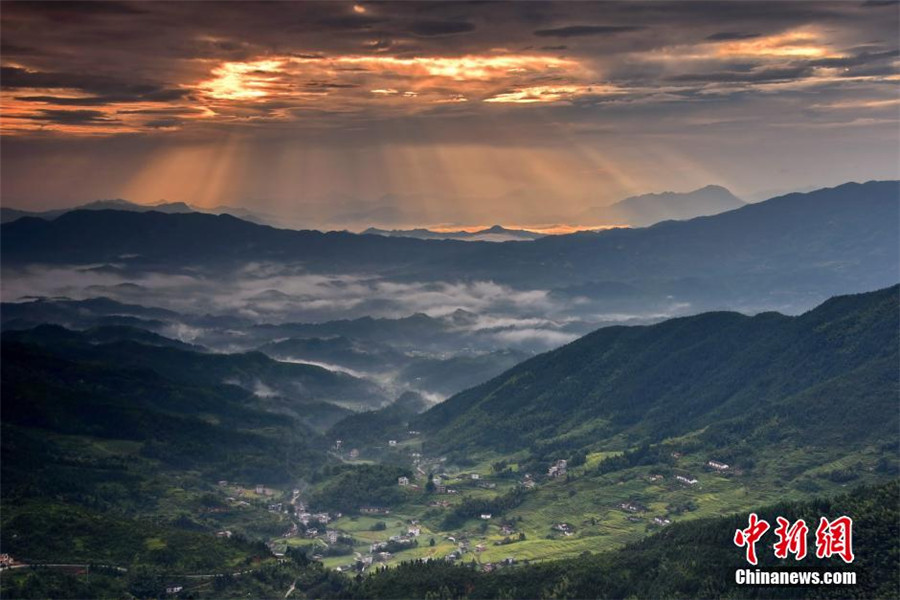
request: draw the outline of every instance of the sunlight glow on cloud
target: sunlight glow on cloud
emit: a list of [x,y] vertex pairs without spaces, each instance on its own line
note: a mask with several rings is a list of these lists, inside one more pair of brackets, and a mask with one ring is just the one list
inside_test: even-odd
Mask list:
[[283,60],[262,60],[253,62],[227,62],[213,70],[214,79],[201,83],[198,87],[208,92],[210,96],[217,99],[236,100],[244,100],[261,98],[270,95],[269,86],[277,82],[277,75],[285,63]]
[[[572,103],[627,107],[685,105],[700,97],[786,93],[829,86],[833,92],[842,84],[852,96],[851,83],[861,89],[894,81],[883,67],[892,55],[880,47],[849,45],[833,29],[819,24],[803,24],[763,33],[739,27],[695,38],[676,35],[670,42],[647,39],[637,45],[595,54],[562,46],[539,47],[502,43],[473,47],[435,44],[431,49],[371,29],[384,16],[361,4],[350,4],[332,26],[366,33],[353,48],[333,49],[323,45],[256,47],[235,37],[208,31],[191,37],[192,42],[227,53],[187,55],[171,69],[161,69],[144,81],[83,72],[49,71],[22,60],[6,59],[2,69],[12,71],[17,83],[0,88],[0,131],[9,136],[41,135],[103,136],[135,133],[168,134],[185,130],[213,135],[269,130],[361,131],[376,122],[415,116],[439,123],[443,118],[496,118],[517,112],[563,110]],[[457,21],[411,21],[409,30],[420,39],[469,30]],[[843,101],[882,101],[881,92]],[[879,68],[853,70],[871,62]]]
[[734,56],[741,57],[779,57],[814,58],[837,57],[841,55],[834,52],[823,41],[823,37],[820,33],[810,30],[795,30],[776,35],[744,40],[740,40],[718,44],[716,50],[718,55],[728,57]]
[[539,77],[562,77],[569,79],[580,77],[583,69],[577,61],[548,56],[529,55],[398,58],[390,56],[277,57],[246,62],[228,62],[212,69],[213,77],[195,86],[198,91],[215,100],[255,101],[268,98],[301,99],[314,95],[347,98],[358,94],[356,90],[369,84],[377,84],[369,90],[377,96],[399,96],[412,97],[422,95],[441,96],[437,99],[457,98],[460,92],[452,95],[447,87],[452,83],[454,89],[476,94],[487,94],[494,86],[522,84]]
[[502,93],[484,100],[490,103],[523,103],[556,102],[570,100],[577,96],[588,95],[605,95],[623,93],[613,86],[591,85],[569,85],[567,86],[536,86],[519,89],[509,92]]

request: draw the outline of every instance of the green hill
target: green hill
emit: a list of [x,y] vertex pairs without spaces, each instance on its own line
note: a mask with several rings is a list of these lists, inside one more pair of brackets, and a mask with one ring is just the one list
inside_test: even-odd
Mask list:
[[[140,457],[161,462],[164,468],[197,470],[208,474],[209,479],[240,477],[265,481],[283,481],[313,468],[320,455],[307,447],[317,436],[297,420],[269,411],[253,394],[234,386],[195,386],[166,379],[152,370],[60,358],[28,344],[6,341],[2,343],[3,446],[9,457],[3,463],[4,495],[22,493],[48,485],[66,492],[66,481],[74,486],[69,490],[77,494],[87,480],[62,475],[47,477],[58,466],[73,466],[64,447],[55,442],[59,436],[77,436],[133,443]],[[84,465],[94,465],[89,455]]]
[[854,551],[858,559],[850,566],[837,559],[816,559],[812,532],[809,536],[812,555],[801,561],[775,559],[770,544],[758,546],[761,571],[792,571],[801,570],[855,572],[858,580],[853,586],[737,586],[734,571],[747,568],[742,551],[731,542],[736,529],[747,526],[746,514],[707,519],[674,525],[659,533],[619,550],[486,573],[464,564],[454,565],[442,562],[410,563],[360,579],[339,597],[370,598],[793,598],[895,598],[900,590],[900,548],[897,541],[900,536],[900,486],[895,482],[878,487],[866,488],[833,499],[804,502],[784,502],[758,510],[759,517],[774,522],[776,516],[816,523],[821,516],[847,515],[854,519]]
[[708,313],[644,327],[613,327],[602,329],[561,348],[525,362],[489,382],[459,394],[421,415],[412,425],[426,433],[429,452],[525,452],[544,457],[577,451],[624,450],[694,433],[712,448],[747,446],[758,440],[764,446],[787,440],[800,445],[838,445],[845,449],[879,441],[893,441],[897,430],[898,298],[898,286],[875,292],[835,298],[796,318],[768,312],[751,317],[733,313]]
[[172,381],[195,386],[237,385],[264,397],[280,396],[299,402],[338,402],[356,406],[374,408],[388,402],[382,390],[370,382],[342,373],[337,373],[317,366],[276,361],[260,352],[229,354],[209,353],[136,328],[100,327],[81,332],[68,330],[56,325],[43,325],[28,330],[3,332],[3,341],[17,341],[40,347],[49,353],[68,359],[111,364],[124,368],[149,369]]

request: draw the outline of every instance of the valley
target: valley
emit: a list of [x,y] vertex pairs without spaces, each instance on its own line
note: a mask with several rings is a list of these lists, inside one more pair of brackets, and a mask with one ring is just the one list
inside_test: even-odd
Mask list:
[[0,600],[896,600],[900,590],[900,0],[262,1],[0,0]]
[[[883,490],[900,476],[897,442],[898,285],[867,290],[868,282],[883,280],[896,259],[881,251],[879,234],[842,250],[845,262],[813,265],[799,255],[777,275],[745,273],[763,287],[736,308],[763,303],[764,311],[698,310],[725,302],[722,296],[671,295],[685,283],[619,278],[539,291],[475,280],[426,282],[410,279],[417,262],[381,257],[374,271],[321,275],[291,263],[232,267],[200,256],[186,262],[125,239],[116,251],[141,255],[140,262],[83,254],[101,263],[76,268],[76,276],[62,279],[17,234],[2,238],[14,257],[2,265],[17,294],[31,285],[40,293],[9,298],[1,305],[3,520],[0,543],[11,567],[1,580],[2,588],[40,596],[63,585],[95,596],[164,594],[221,597],[247,590],[267,596],[367,597],[382,582],[407,572],[401,591],[416,580],[414,568],[506,580],[626,554],[691,526],[781,503],[826,502],[855,490]],[[451,244],[433,252],[484,252],[507,261],[541,243],[589,245],[601,254],[624,233],[610,232],[494,244],[385,237],[379,243]],[[804,197],[773,201],[698,220],[659,225],[694,236],[706,219],[756,219],[751,210],[790,212],[810,201]],[[251,224],[204,221],[211,243],[237,229],[260,241],[296,235]],[[894,184],[863,187],[873,227],[897,209],[885,200]],[[116,220],[122,215],[101,210],[37,223],[23,217],[3,229],[66,227],[59,219]],[[755,248],[747,263],[760,264],[776,245],[788,252],[798,232],[786,229],[778,243]],[[128,213],[149,228],[184,214]],[[773,281],[818,269],[817,284]],[[847,259],[880,266],[862,280]],[[812,302],[831,285],[853,291]],[[709,259],[702,244],[691,259],[699,271]],[[840,207],[830,189],[810,195]],[[650,299],[665,291],[671,313]],[[628,231],[629,236],[659,235],[653,227]],[[787,293],[795,310],[780,314]]]
[[[893,403],[898,387],[891,374],[899,352],[890,335],[897,329],[897,286],[877,292],[834,299],[800,317],[703,315],[682,320],[671,337],[672,322],[614,331],[615,335],[640,334],[640,346],[673,356],[666,343],[740,365],[743,374],[768,383],[755,389],[753,403],[740,400],[748,385],[739,380],[731,391],[723,367],[703,369],[726,387],[717,391],[701,378],[659,397],[683,411],[703,387],[728,414],[704,408],[701,421],[675,420],[661,413],[663,428],[648,417],[661,409],[646,408],[640,420],[601,413],[562,436],[546,428],[565,421],[543,413],[535,430],[527,419],[514,425],[517,435],[509,438],[494,424],[528,416],[528,397],[545,397],[540,381],[571,397],[565,416],[576,415],[577,400],[592,394],[564,372],[538,376],[544,365],[579,372],[594,345],[603,350],[603,366],[617,377],[616,389],[627,390],[630,370],[617,364],[616,352],[636,358],[625,342],[609,343],[606,330],[525,363],[423,412],[430,404],[412,391],[381,409],[316,421],[327,401],[253,393],[247,380],[215,385],[238,371],[274,387],[284,374],[257,360],[232,364],[244,355],[212,355],[195,368],[196,352],[164,338],[128,330],[74,332],[55,325],[5,332],[2,339],[4,370],[3,468],[8,511],[2,542],[14,560],[25,563],[102,564],[128,569],[141,564],[186,579],[225,569],[268,568],[298,553],[336,572],[353,574],[429,560],[470,565],[486,572],[615,551],[675,525],[750,510],[765,504],[833,496],[855,487],[894,480],[900,472],[892,433],[898,425]],[[793,364],[805,377],[773,381],[756,353],[771,357],[779,342],[806,357]],[[764,344],[759,350],[745,334],[731,356],[696,344],[723,341],[722,320],[752,323]],[[114,398],[124,384],[137,404],[124,410]],[[858,406],[864,397],[868,410],[834,419],[846,404]],[[636,368],[642,385],[652,385],[652,371]],[[63,529],[72,531],[65,546],[51,543]],[[479,398],[505,398],[499,405],[472,405]],[[806,352],[796,345],[808,337],[818,350]],[[608,391],[604,410],[620,411]],[[603,382],[603,374],[592,367],[591,383]],[[841,367],[828,366],[829,352],[840,358]],[[768,333],[753,321],[762,318],[774,328]],[[160,362],[160,351],[174,352],[172,361]],[[660,333],[660,343],[647,343],[647,335]],[[815,368],[827,369],[828,378],[815,375]],[[654,360],[666,375],[673,368]],[[109,341],[126,333],[130,341]]]

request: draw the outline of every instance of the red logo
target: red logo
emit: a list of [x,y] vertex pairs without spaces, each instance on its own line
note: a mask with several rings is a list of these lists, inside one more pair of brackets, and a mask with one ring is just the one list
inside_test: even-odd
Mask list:
[[776,520],[778,524],[774,532],[778,537],[778,541],[774,545],[774,553],[776,557],[784,559],[790,554],[794,555],[796,560],[802,560],[807,555],[807,541],[806,537],[809,530],[804,520],[800,519],[792,525],[787,519],[779,516]]
[[[822,559],[838,555],[845,563],[852,563],[855,558],[852,547],[852,519],[845,515],[832,520],[822,517],[815,533],[816,557]],[[779,515],[776,519],[778,526],[773,530],[778,539],[773,546],[776,558],[786,559],[790,554],[797,560],[803,560],[807,553],[807,536],[809,529],[804,520],[800,519],[793,523]],[[758,565],[756,545],[771,527],[766,520],[758,518],[757,513],[751,513],[748,518],[748,528],[735,530],[734,545],[746,548],[746,561],[752,565]]]
[[843,516],[829,522],[825,517],[821,517],[820,523],[816,531],[816,543],[817,547],[816,556],[820,558],[827,558],[836,554],[846,563],[851,563],[855,559],[852,548],[852,518]]
[[757,564],[757,560],[755,544],[766,532],[770,527],[769,523],[764,520],[759,520],[755,512],[749,515],[749,526],[743,530],[736,530],[734,537],[734,543],[739,547],[746,546],[746,560],[753,565]]

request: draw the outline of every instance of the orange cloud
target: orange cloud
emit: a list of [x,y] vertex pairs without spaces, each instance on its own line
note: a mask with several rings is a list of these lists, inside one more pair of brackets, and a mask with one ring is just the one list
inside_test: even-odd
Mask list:
[[715,51],[719,56],[726,57],[740,56],[749,57],[813,58],[831,58],[841,56],[832,51],[827,44],[822,41],[823,36],[813,30],[801,29],[764,37],[734,41],[718,44]]
[[207,92],[209,96],[216,99],[231,100],[251,100],[265,97],[274,91],[277,84],[278,76],[285,62],[284,60],[260,60],[251,62],[227,62],[212,70],[213,78],[198,85],[199,89]]
[[575,60],[536,55],[487,55],[482,56],[401,58],[388,56],[359,56],[307,57],[281,56],[245,62],[229,62],[213,67],[211,78],[192,87],[208,99],[259,102],[272,99],[303,100],[315,95],[336,98],[360,97],[357,90],[364,87],[377,97],[396,96],[408,97],[429,96],[429,100],[458,100],[462,97],[488,95],[499,86],[525,85],[537,78],[558,77],[575,81],[585,75],[585,69]]
[[523,104],[535,103],[556,102],[570,100],[578,96],[591,95],[606,95],[624,93],[624,91],[613,86],[603,85],[565,85],[563,86],[532,86],[498,94],[483,101],[490,103],[518,103]]

